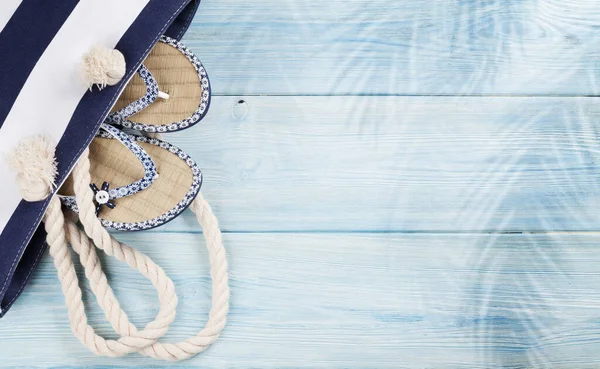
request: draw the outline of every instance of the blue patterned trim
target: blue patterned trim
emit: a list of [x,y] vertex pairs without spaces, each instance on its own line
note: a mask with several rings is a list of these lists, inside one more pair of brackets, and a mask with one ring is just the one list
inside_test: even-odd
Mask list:
[[117,111],[108,115],[104,123],[113,124],[118,124],[129,117],[138,113],[153,103],[157,99],[159,90],[158,84],[157,82],[149,70],[143,65],[141,65],[137,72],[145,84],[146,86],[146,94],[137,100]]
[[177,147],[163,141],[154,138],[150,138],[143,136],[130,136],[138,142],[143,142],[158,146],[176,155],[181,159],[185,161],[192,171],[193,174],[192,185],[182,200],[172,209],[160,216],[146,221],[133,223],[114,222],[101,219],[103,226],[107,228],[122,231],[135,231],[151,229],[167,223],[175,218],[188,207],[195,198],[199,192],[202,184],[202,174],[195,161],[187,154]]
[[[148,143],[162,148],[176,155],[190,167],[193,175],[192,184],[189,190],[184,197],[174,208],[163,214],[155,218],[140,222],[129,223],[123,222],[115,222],[100,218],[102,225],[109,229],[124,231],[136,231],[145,230],[157,227],[174,219],[190,205],[199,192],[202,184],[202,174],[195,161],[187,154],[177,147],[167,142],[156,139],[143,136],[131,135],[127,135],[113,127],[111,128],[128,137],[129,141],[143,151],[144,150],[132,141]],[[72,210],[76,212],[78,211],[74,196],[70,197],[60,196],[63,203]],[[113,138],[113,136],[103,132],[99,132],[97,136],[105,138]],[[135,193],[130,193],[129,196],[146,189],[149,185],[142,189],[138,189]],[[118,206],[118,201],[114,203]]]
[[[137,103],[137,101],[122,110],[128,109],[135,112],[131,114],[121,114],[117,116],[112,114],[106,122],[112,124],[118,125],[140,131],[165,133],[176,131],[191,127],[203,119],[208,111],[212,94],[210,82],[205,69],[197,56],[179,41],[163,35],[159,40],[174,47],[186,56],[186,57],[193,65],[198,75],[203,90],[200,102],[196,111],[189,117],[179,121],[163,125],[153,125],[127,120],[130,117],[141,110],[136,110],[142,105],[130,106]],[[148,72],[149,76],[155,81],[150,72]],[[141,109],[150,105],[148,104]]]
[[[108,190],[110,200],[112,200],[132,195],[148,188],[158,176],[156,165],[146,151],[134,142],[131,137],[118,129],[102,122],[99,133],[96,136],[104,138],[115,138],[130,150],[140,162],[144,168],[145,173],[143,178],[135,182],[128,185]],[[60,196],[61,200],[65,206],[76,212],[78,211],[76,202],[74,196]]]

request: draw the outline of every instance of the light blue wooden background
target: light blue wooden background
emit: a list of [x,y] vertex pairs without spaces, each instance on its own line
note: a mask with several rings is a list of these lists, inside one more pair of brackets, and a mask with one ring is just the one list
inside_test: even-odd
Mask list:
[[[600,368],[600,98],[600,7],[596,0],[350,0],[205,0],[185,40],[207,66],[217,96],[208,116],[200,126],[168,138],[195,156],[206,176],[204,191],[221,221],[230,260],[232,293],[230,321],[219,341],[203,355],[176,365],[209,368],[233,367],[548,368]],[[66,310],[51,260],[46,257],[23,297],[0,323],[0,367],[146,367],[163,365],[135,355],[122,359],[98,358],[87,352],[69,332]],[[180,299],[180,313],[168,336],[173,340],[195,333],[204,323],[209,307],[210,281],[202,236],[189,214],[156,231],[117,236],[151,255],[173,277]],[[146,281],[107,259],[107,271],[127,311],[139,327],[155,314],[156,299]],[[94,303],[89,303],[91,320],[101,333],[114,337]]]

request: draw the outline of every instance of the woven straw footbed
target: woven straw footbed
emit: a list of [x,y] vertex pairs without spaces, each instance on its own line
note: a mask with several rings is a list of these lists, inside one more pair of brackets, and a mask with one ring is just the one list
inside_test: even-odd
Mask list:
[[[155,218],[174,208],[185,196],[192,186],[193,174],[191,169],[184,160],[167,150],[153,144],[137,142],[148,153],[156,165],[159,176],[148,188],[134,195],[114,200],[116,206],[113,210],[103,206],[98,217],[115,222],[139,222]],[[110,189],[130,184],[144,177],[144,169],[139,160],[118,140],[96,137],[91,143],[90,150],[91,179],[99,188],[106,180],[110,185]],[[58,193],[62,195],[72,196],[74,194],[72,178],[70,176]]]
[[[152,125],[165,125],[182,120],[191,116],[198,108],[200,104],[203,90],[197,73],[193,65],[184,54],[171,45],[158,42],[144,62],[144,64],[152,74],[158,83],[159,90],[168,93],[170,97],[167,101],[159,98],[147,108],[127,119],[134,122]],[[136,74],[131,80],[123,92],[112,111],[121,109],[145,95],[146,87],[142,79]]]

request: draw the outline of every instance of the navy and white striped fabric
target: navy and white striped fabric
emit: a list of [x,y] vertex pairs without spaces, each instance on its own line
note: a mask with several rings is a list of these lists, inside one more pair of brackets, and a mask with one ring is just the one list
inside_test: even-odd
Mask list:
[[[56,155],[59,169],[58,184],[63,182],[83,150],[89,145],[99,127],[128,81],[162,34],[180,39],[190,23],[200,1],[177,0],[0,0],[0,7],[0,121],[0,317],[4,314],[21,292],[45,248],[45,233],[39,225],[48,202],[29,203],[21,200],[14,173],[9,170],[3,157],[23,138],[38,134],[45,134],[53,137],[58,144]],[[125,57],[127,68],[126,76],[118,85],[99,90],[88,91],[79,79],[78,72],[81,56],[95,45],[118,49]]]

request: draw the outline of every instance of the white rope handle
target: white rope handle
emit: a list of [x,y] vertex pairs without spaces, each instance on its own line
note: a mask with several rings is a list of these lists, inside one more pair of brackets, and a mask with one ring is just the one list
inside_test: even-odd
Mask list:
[[[160,285],[173,287],[159,290],[160,310],[155,320],[146,326],[144,330],[131,335],[124,336],[117,340],[107,340],[96,334],[93,328],[88,324],[76,273],[66,242],[65,221],[60,201],[57,197],[53,197],[45,213],[44,223],[47,234],[47,242],[56,267],[68,310],[72,329],[76,337],[94,353],[107,356],[122,356],[148,346],[165,334],[169,324],[173,321],[175,314],[176,297],[174,293],[174,287],[169,279],[161,281],[156,281],[158,266],[148,265],[147,272],[155,287]],[[89,260],[95,259],[96,271],[101,269],[95,250],[88,244],[89,250],[84,254],[93,255]],[[90,283],[106,290],[110,289],[105,277]],[[126,315],[113,313],[110,318],[122,321],[127,321]],[[112,294],[112,290],[106,293],[107,299]],[[101,291],[97,287],[95,291]],[[78,250],[83,251],[83,247]]]
[[[77,277],[66,242],[65,219],[59,198],[54,197],[50,201],[44,217],[45,228],[48,234],[47,239],[65,296],[72,328],[77,337],[84,342],[96,353],[111,356],[120,356],[148,346],[166,333],[169,325],[174,319],[177,300],[173,283],[155,263],[144,255],[128,247],[116,243],[105,248],[108,253],[136,268],[153,283],[159,294],[160,309],[155,320],[146,326],[143,331],[124,336],[117,340],[107,340],[95,334],[94,329],[88,325]],[[16,178],[24,198],[28,201],[39,201],[50,195],[57,172],[57,164],[54,156],[55,146],[51,139],[45,135],[23,139],[7,157],[10,167],[18,173]],[[99,299],[115,297],[108,286],[105,276],[99,274],[99,261],[94,249],[88,246],[87,248],[80,248],[82,261],[90,270],[89,274],[97,292],[105,292],[97,295]],[[127,316],[115,305],[106,310],[106,314],[119,323],[127,322]]]
[[[180,360],[189,358],[204,350],[217,339],[225,325],[229,306],[229,293],[226,255],[218,222],[206,200],[199,194],[190,207],[203,229],[211,267],[211,277],[213,282],[212,303],[209,319],[204,328],[196,335],[184,341],[173,344],[165,344],[154,342],[136,350],[145,355],[164,360]],[[94,249],[90,246],[85,234],[74,226],[68,226],[70,239],[74,249],[79,254],[94,293],[100,306],[105,312],[107,318],[117,333],[124,337],[137,337],[137,329],[128,320],[127,316],[122,310],[100,267]],[[89,186],[90,181],[88,151],[86,150],[73,170],[75,194],[80,212],[80,220],[86,232],[94,241],[98,247],[122,260],[121,255],[128,255],[129,248],[115,240],[102,226],[95,213],[95,207],[93,203],[93,193]],[[82,343],[95,352],[99,351],[95,340],[82,340]],[[110,356],[122,354],[122,347],[115,347],[115,352],[111,352]],[[130,262],[137,258],[124,258],[133,268],[140,265]],[[155,288],[161,281],[161,277],[156,281]],[[157,287],[160,299],[161,290]],[[168,328],[169,321],[163,328]],[[145,337],[153,339],[155,336]]]
[[[213,280],[213,306],[209,315],[210,319],[206,324],[204,329],[195,336],[177,344],[169,344],[155,343],[138,351],[143,354],[159,359],[170,360],[180,360],[190,358],[204,350],[217,339],[219,334],[225,326],[228,309],[229,288],[227,282],[227,274],[217,266],[228,268],[224,249],[220,241],[220,231],[213,233],[209,230],[215,229],[212,224],[216,224],[216,220],[208,204],[200,193],[192,206],[192,210],[196,213],[197,219],[203,226],[211,260],[211,276]],[[108,309],[113,306],[113,310],[120,309],[117,301],[108,283],[101,283],[102,292],[98,291],[98,285],[91,280],[107,280],[99,264],[81,262],[85,267],[86,276],[90,281],[93,293],[97,296],[98,302],[107,315],[107,319],[111,324],[116,332],[123,336],[129,336],[135,334],[136,328],[127,320],[117,320],[110,318],[113,314],[108,314]],[[75,252],[82,256],[82,250],[90,248],[95,255],[94,249],[90,245],[87,235],[72,222],[67,221],[67,234]],[[98,272],[99,276],[91,277]],[[100,300],[100,296],[107,297]],[[95,267],[86,267],[91,264]],[[121,316],[126,317],[124,312]]]
[[[175,344],[165,344],[157,342],[167,331],[175,316],[177,300],[173,283],[159,266],[144,254],[116,240],[104,229],[96,215],[93,192],[90,187],[90,173],[89,150],[85,149],[73,172],[75,196],[84,230],[79,229],[72,220],[66,220],[59,200],[56,196],[51,199],[44,216],[44,224],[47,234],[47,241],[65,298],[72,330],[77,338],[94,353],[114,357],[136,352],[155,358],[174,361],[189,358],[204,350],[217,339],[225,325],[229,306],[228,265],[217,220],[208,204],[200,193],[190,206],[203,230],[209,255],[212,283],[212,306],[206,326],[193,337]],[[158,293],[160,308],[156,318],[140,331],[130,323],[126,313],[122,309],[102,270],[95,246],[138,271],[150,281]],[[57,172],[53,145],[50,140],[40,136],[22,141],[9,159],[11,167],[17,171],[17,180],[25,197],[30,201],[39,201],[50,195],[54,178]],[[108,321],[121,337],[117,340],[108,340],[98,335],[88,323],[78,279],[67,244],[67,238],[80,259],[94,294]],[[36,188],[35,194],[30,188]]]

